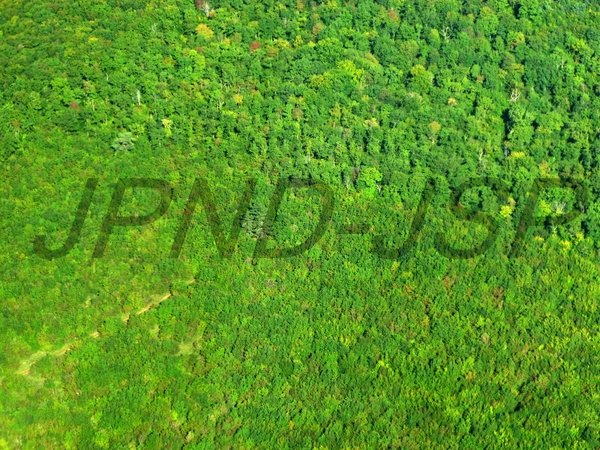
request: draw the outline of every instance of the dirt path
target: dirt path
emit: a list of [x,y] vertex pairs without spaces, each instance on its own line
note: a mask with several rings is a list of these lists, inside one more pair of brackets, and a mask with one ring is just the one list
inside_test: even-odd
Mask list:
[[154,301],[149,303],[144,307],[137,311],[137,315],[139,315],[149,310],[153,307],[158,305],[168,299],[172,297],[172,293],[167,293],[162,297]]
[[[16,374],[24,376],[30,376],[31,367],[36,364],[39,360],[48,355],[56,357],[62,356],[71,349],[75,342],[73,341],[64,345],[60,349],[53,351],[40,351],[36,352],[20,362],[19,368],[17,369]],[[150,302],[145,306],[138,310],[136,313],[138,315],[142,314],[172,297],[172,293],[170,292]],[[96,339],[100,337],[99,331],[95,331],[90,334],[90,337]],[[128,322],[131,313],[127,313],[122,316],[123,322]],[[187,286],[198,281],[195,278],[188,281]]]
[[73,346],[74,342],[66,344],[58,350],[54,351],[39,351],[33,354],[29,357],[22,361],[16,373],[20,375],[27,376],[29,375],[32,366],[45,356],[50,355],[57,357],[63,355]]

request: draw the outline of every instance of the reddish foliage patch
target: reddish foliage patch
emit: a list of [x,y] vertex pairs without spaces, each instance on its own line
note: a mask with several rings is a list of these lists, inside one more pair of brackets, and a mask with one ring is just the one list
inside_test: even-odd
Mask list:
[[79,103],[75,101],[71,101],[69,105],[69,108],[75,110],[79,110],[80,108]]
[[261,48],[261,46],[258,41],[254,40],[250,45],[250,49],[252,53],[253,52],[260,48]]

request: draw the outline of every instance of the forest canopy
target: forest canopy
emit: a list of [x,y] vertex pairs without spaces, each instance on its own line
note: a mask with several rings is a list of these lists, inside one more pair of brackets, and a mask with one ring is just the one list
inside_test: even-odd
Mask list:
[[[79,448],[201,449],[222,448],[597,448],[600,444],[597,361],[600,354],[600,79],[600,8],[589,0],[365,0],[357,1],[143,0],[0,0],[0,144],[1,180],[0,449]],[[143,226],[114,227],[102,258],[92,257],[115,191],[124,179],[162,179],[174,194],[164,215]],[[296,247],[310,238],[328,204],[316,186],[327,186],[334,202],[318,240],[294,257],[256,258],[255,247],[262,241],[267,249]],[[119,213],[132,218],[152,213],[162,197],[154,189],[131,188],[124,191]],[[72,222],[80,219],[81,233],[68,254],[52,259],[41,258],[33,246],[37,236],[44,236],[47,248],[58,249],[68,240]],[[269,220],[270,206],[281,180],[310,180],[284,191],[277,216]],[[184,217],[191,217],[179,252],[171,251]],[[439,250],[440,245],[460,251],[483,249],[462,259]],[[586,200],[560,180],[571,180],[587,192]],[[191,209],[187,202],[199,178],[198,204]],[[77,217],[78,205],[87,197],[90,207]],[[214,230],[231,241],[221,249]],[[417,218],[422,227],[417,236],[410,233]],[[528,213],[532,227],[519,228]],[[393,253],[409,241],[410,251]],[[205,205],[208,191],[215,211]]]

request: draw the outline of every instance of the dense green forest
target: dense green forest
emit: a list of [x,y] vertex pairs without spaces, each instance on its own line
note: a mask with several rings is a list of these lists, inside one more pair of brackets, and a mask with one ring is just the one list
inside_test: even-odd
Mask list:
[[[352,1],[270,0],[0,0],[0,225],[0,449],[171,449],[600,448],[600,146],[600,7],[592,0],[356,0]],[[164,215],[146,226],[113,227],[102,258],[93,256],[119,179],[161,179],[172,188],[172,202]],[[126,188],[119,214],[135,218],[151,213],[162,200],[156,189]],[[35,251],[36,235],[52,250],[65,244],[82,198],[90,203],[78,241],[66,255],[48,260]],[[305,243],[327,210],[321,238],[294,257],[275,252]],[[280,193],[281,206],[273,221],[269,213],[281,179],[306,180]],[[590,194],[584,199],[558,180],[574,180]],[[185,219],[190,225],[176,252],[173,248]],[[202,197],[195,209],[187,203],[193,191]],[[534,216],[528,229],[519,228],[528,211]],[[410,234],[416,216],[422,219],[419,234]],[[534,186],[540,186],[538,200],[531,203]],[[202,200],[213,197],[212,211]]]

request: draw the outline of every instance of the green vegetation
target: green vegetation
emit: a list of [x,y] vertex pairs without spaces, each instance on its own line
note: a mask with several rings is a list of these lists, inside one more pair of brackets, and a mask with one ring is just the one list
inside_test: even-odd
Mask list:
[[[600,10],[596,2],[581,0],[362,0],[358,1],[142,0],[0,0],[0,162],[2,167],[0,285],[0,449],[413,448],[598,448],[600,444],[600,310],[600,79]],[[115,227],[103,258],[91,258],[118,178],[153,178],[169,182],[175,193],[166,216],[144,227]],[[227,235],[251,177],[257,181],[248,213],[241,218],[237,250],[227,259],[217,248],[200,202],[178,259],[168,257],[196,177],[206,178]],[[322,240],[298,257],[273,259],[252,257],[257,240],[268,236],[270,249],[296,247],[311,235],[322,209],[319,196],[307,188],[287,190],[276,223],[264,229],[268,206],[278,180],[290,176],[321,181],[336,193],[333,217]],[[438,232],[452,249],[472,249],[486,240],[486,226],[458,218],[448,206],[453,191],[474,177],[497,178],[508,187],[506,199],[488,186],[470,189],[460,197],[460,210],[485,212],[496,221],[497,238],[486,253],[469,259],[449,259],[434,248]],[[584,205],[570,189],[545,188],[535,211],[541,219],[580,211],[566,226],[546,223],[528,232],[518,257],[508,257],[535,178],[580,178],[592,194]],[[89,178],[99,179],[80,239],[68,255],[50,261],[34,255],[34,237],[43,234],[50,249],[64,244]],[[435,180],[435,191],[413,252],[402,260],[381,259],[372,251],[376,235],[387,248],[399,248],[406,239],[423,191],[429,179]],[[127,190],[120,214],[145,216],[157,207],[161,196],[151,189]],[[337,232],[354,225],[365,229],[364,235]]]

